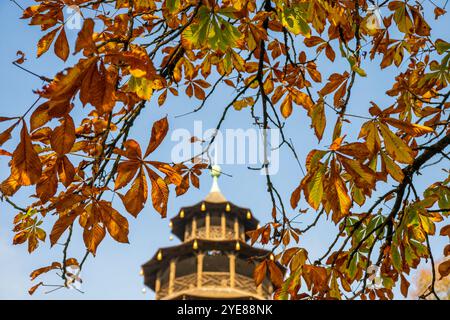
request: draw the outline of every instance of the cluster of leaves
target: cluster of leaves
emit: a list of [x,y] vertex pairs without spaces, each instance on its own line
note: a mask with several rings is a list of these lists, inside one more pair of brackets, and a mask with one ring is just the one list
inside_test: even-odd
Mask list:
[[[353,298],[393,298],[392,288],[399,282],[405,295],[409,285],[405,276],[425,258],[433,260],[428,237],[436,233],[436,224],[447,218],[449,210],[449,179],[434,183],[419,197],[412,179],[434,157],[449,160],[445,151],[450,143],[448,108],[450,43],[433,37],[424,7],[411,1],[384,1],[380,6],[387,12],[377,28],[372,23],[371,0],[338,1],[318,0],[115,0],[36,0],[36,4],[25,9],[23,17],[46,32],[37,43],[38,58],[54,47],[54,54],[64,62],[73,53],[77,62],[52,78],[39,77],[49,83],[36,92],[40,98],[21,116],[0,120],[13,123],[0,134],[0,146],[10,139],[16,128],[21,126],[20,140],[12,153],[1,149],[1,154],[10,158],[10,175],[1,185],[2,196],[20,212],[15,220],[15,244],[28,241],[30,253],[47,235],[38,225],[49,216],[57,216],[49,235],[52,246],[67,232],[63,261],[41,269],[38,274],[60,268],[64,280],[68,259],[66,255],[75,221],[79,222],[88,254],[95,254],[107,231],[115,241],[128,242],[128,223],[125,214],[116,210],[106,196],[117,192],[127,212],[136,217],[146,204],[150,179],[153,208],[162,216],[166,216],[170,185],[174,185],[177,195],[185,194],[191,184],[199,188],[198,176],[208,165],[192,160],[177,164],[157,161],[155,151],[167,134],[169,126],[166,117],[154,122],[145,154],[137,141],[129,138],[132,126],[151,99],[163,106],[180,93],[203,102],[193,112],[198,112],[217,89],[226,86],[234,92],[219,119],[218,130],[231,107],[237,111],[249,109],[255,121],[263,130],[274,127],[281,131],[282,143],[298,157],[291,141],[284,134],[284,123],[300,105],[311,122],[312,136],[330,145],[310,151],[306,159],[306,173],[290,197],[291,213],[267,172],[266,178],[273,221],[250,233],[252,243],[272,244],[274,255],[264,257],[255,270],[255,280],[258,285],[268,272],[277,287],[275,297],[282,299],[339,299],[351,294]],[[356,79],[369,76],[363,66],[367,55],[382,68],[399,67],[392,88],[385,93],[394,102],[383,109],[374,102],[354,109],[350,100]],[[329,215],[337,230],[336,238],[322,257],[311,263],[307,249],[290,245],[315,226],[323,214]],[[74,44],[69,44],[66,34],[64,11],[67,5],[76,5],[84,22]],[[302,230],[295,228],[293,214],[303,196],[310,208],[317,212],[313,224]],[[36,201],[23,208],[9,199],[23,186],[35,186]],[[350,141],[345,130],[351,119],[363,120],[356,140]],[[325,82],[323,63],[337,63],[340,58],[349,67],[341,72],[334,69]],[[371,264],[379,267],[383,288],[375,288],[369,284]],[[374,197],[377,184],[395,181],[396,186],[380,197]],[[438,267],[441,277],[449,274],[448,261]],[[392,209],[386,214],[378,206],[392,200]],[[441,19],[446,10],[436,6],[434,19]],[[326,135],[329,120],[335,120],[331,131]],[[379,250],[378,259],[371,259],[374,248]],[[284,265],[288,271],[285,277],[278,264]],[[83,116],[79,123],[74,121],[74,114]],[[441,235],[448,235],[448,226],[441,229]],[[25,62],[22,52],[16,66]],[[427,290],[433,295],[434,281]],[[349,113],[357,108],[361,114]],[[360,209],[365,203],[370,209]]]

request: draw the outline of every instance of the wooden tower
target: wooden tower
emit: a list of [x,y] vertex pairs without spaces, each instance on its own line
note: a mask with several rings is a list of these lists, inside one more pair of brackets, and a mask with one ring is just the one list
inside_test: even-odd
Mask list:
[[213,177],[213,184],[210,192],[204,200],[190,207],[184,207],[170,222],[173,234],[183,242],[179,245],[159,249],[151,259],[142,266],[145,285],[155,291],[157,299],[257,299],[261,300],[270,298],[274,287],[267,277],[259,287],[256,287],[253,278],[254,263],[249,258],[267,255],[268,251],[250,246],[247,242],[248,238],[246,232],[257,228],[258,220],[254,218],[249,209],[239,207],[226,200],[218,187],[218,178],[220,174],[220,166],[213,166],[211,173]]

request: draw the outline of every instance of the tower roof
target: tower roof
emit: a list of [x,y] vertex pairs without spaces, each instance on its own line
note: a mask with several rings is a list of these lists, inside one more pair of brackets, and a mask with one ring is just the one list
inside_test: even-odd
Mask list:
[[222,193],[219,187],[218,180],[221,174],[221,167],[218,165],[213,165],[211,169],[211,175],[213,178],[213,182],[209,194],[206,196],[205,201],[212,203],[223,203],[227,201],[225,197]]

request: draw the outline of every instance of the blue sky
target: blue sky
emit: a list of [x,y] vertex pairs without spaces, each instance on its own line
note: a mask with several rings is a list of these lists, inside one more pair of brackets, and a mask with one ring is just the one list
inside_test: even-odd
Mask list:
[[[153,297],[152,292],[142,293],[143,283],[139,275],[140,265],[148,260],[158,247],[176,244],[177,240],[169,241],[168,219],[161,219],[148,202],[146,207],[136,219],[126,214],[130,224],[130,244],[119,244],[107,236],[99,247],[97,257],[89,257],[82,273],[84,294],[64,289],[45,295],[45,289],[37,291],[31,299],[148,299]],[[0,1],[0,32],[3,40],[0,49],[0,69],[2,73],[0,80],[0,116],[19,115],[33,103],[37,96],[31,91],[42,87],[42,81],[26,73],[11,64],[16,57],[17,49],[25,52],[28,59],[24,66],[36,73],[50,77],[66,66],[72,65],[76,59],[70,58],[66,65],[49,53],[36,60],[36,43],[43,34],[38,28],[28,26],[26,21],[19,19],[22,11],[9,1]],[[27,290],[32,285],[28,276],[31,271],[62,258],[61,248],[57,246],[51,249],[48,242],[40,245],[39,249],[30,255],[25,246],[12,246],[12,219],[17,212],[5,203],[0,203],[0,299],[30,299]],[[214,128],[231,94],[229,90],[225,89],[216,93],[200,112],[179,118],[173,116],[188,112],[199,105],[198,100],[190,100],[184,97],[170,98],[164,107],[159,108],[153,100],[136,122],[130,136],[136,139],[144,146],[149,140],[151,124],[167,114],[171,129],[184,128],[192,132],[195,120],[201,120],[204,129]],[[247,169],[247,165],[223,165],[222,170],[233,177],[221,176],[220,186],[227,199],[238,205],[251,208],[255,216],[264,222],[270,219],[271,204],[265,188],[265,178],[257,172]],[[367,59],[362,64],[369,77],[357,79],[348,112],[366,116],[370,100],[384,108],[393,102],[383,93],[392,86],[393,76],[397,70],[393,67],[380,71],[378,67],[379,60],[371,61]],[[297,107],[287,122],[286,134],[291,137],[302,161],[311,148],[328,146],[332,142],[325,139],[319,146],[309,127],[310,120],[302,108]],[[282,149],[280,155],[280,171],[272,178],[288,205],[290,194],[302,177],[302,173],[288,149]],[[325,252],[324,243],[330,243],[335,234],[333,224],[322,217],[320,226],[301,239],[301,246],[308,248],[312,260]],[[201,187],[198,191],[192,187],[186,195],[176,198],[174,191],[170,195],[168,217],[176,215],[180,207],[197,203],[206,195],[210,187],[211,179],[206,171],[201,177]],[[251,128],[253,121],[248,110],[237,111],[231,110],[222,128]],[[415,179],[415,186],[421,191],[429,184],[444,176],[440,170],[431,169]],[[77,225],[68,256],[81,257],[85,251],[80,229]],[[446,38],[449,21],[445,16],[436,22],[431,15],[426,17],[431,21],[435,37]],[[322,79],[327,79],[330,73],[347,71],[349,65],[346,61],[332,64],[327,62],[321,66]],[[168,137],[158,150],[158,160],[170,160],[170,153],[176,143]],[[353,123],[346,126],[348,141],[355,140],[362,120],[352,119]],[[440,256],[446,239],[432,239],[436,256]],[[0,158],[0,180],[7,177],[9,169],[5,158]],[[27,201],[32,190],[20,190],[15,198],[16,202]],[[41,278],[48,284],[59,284],[61,279],[52,273]],[[300,227],[308,224],[316,215],[310,210],[299,222]],[[77,30],[66,30],[73,48]],[[3,146],[10,152],[19,132],[15,132],[12,140]],[[392,181],[383,186],[379,183],[376,194],[380,194],[392,185]],[[54,217],[48,217],[45,225],[48,231],[54,222]],[[119,198],[115,197],[114,205],[125,214]],[[333,120],[329,120],[325,138],[332,128]],[[80,117],[86,110],[79,112],[76,107],[73,117]],[[18,0],[24,7],[33,1]],[[7,128],[0,124],[2,130]]]

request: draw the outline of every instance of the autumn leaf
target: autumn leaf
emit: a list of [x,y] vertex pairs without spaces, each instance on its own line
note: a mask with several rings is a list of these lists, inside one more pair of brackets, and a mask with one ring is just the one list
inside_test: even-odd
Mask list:
[[[58,262],[54,262],[49,266],[39,268],[33,271],[30,275],[31,280],[33,280],[42,274],[45,273],[49,272],[51,270],[57,269],[61,269],[61,264]],[[30,294],[32,294],[31,292]]]
[[310,109],[308,114],[311,118],[312,122],[312,126],[319,141],[321,140],[325,129],[326,123],[326,121],[324,109],[324,103],[323,99],[320,99],[314,107]]
[[136,217],[142,210],[147,200],[148,192],[147,181],[143,169],[141,168],[138,174],[131,187],[125,195],[120,195],[123,203],[127,211]]
[[262,283],[266,276],[267,270],[267,260],[264,260],[255,267],[254,272],[253,278],[254,278],[256,286],[258,286]]
[[41,176],[42,170],[42,165],[40,159],[33,146],[25,123],[24,123],[21,131],[20,142],[17,147],[13,154],[12,160],[11,171],[11,177],[21,185],[24,186],[32,185],[37,183]]
[[57,39],[56,40],[54,48],[55,53],[61,60],[66,61],[69,55],[70,51],[69,45],[67,40],[66,33],[64,27],[62,27],[59,35]]
[[104,238],[106,233],[105,228],[101,226],[97,223],[96,223],[91,227],[93,228],[89,229],[85,228],[83,232],[83,239],[87,249],[94,255],[96,255],[97,248],[98,246]]
[[38,57],[39,57],[49,50],[50,47],[53,42],[56,35],[59,30],[58,28],[51,31],[41,38],[38,43],[37,56]]
[[50,138],[51,145],[53,150],[60,155],[66,154],[70,152],[74,144],[76,138],[75,135],[75,128],[73,120],[70,116],[66,116],[61,122],[61,125],[55,128]]
[[384,144],[387,152],[393,159],[399,162],[407,164],[412,164],[413,160],[412,150],[396,135],[389,130],[386,125],[380,123],[379,128],[382,136],[384,140]]
[[61,215],[55,223],[50,234],[50,240],[51,246],[55,245],[63,233],[72,225],[74,221],[79,215],[79,210],[72,210],[68,212]]
[[156,121],[153,125],[150,139],[149,144],[145,153],[144,158],[146,157],[154,151],[161,143],[165,137],[167,133],[169,128],[168,124],[167,117],[165,117],[160,120]]
[[438,266],[438,270],[441,277],[441,279],[449,275],[450,273],[450,260],[447,260],[443,262]]
[[113,238],[117,241],[123,243],[129,243],[128,236],[129,231],[128,222],[126,218],[121,215],[118,211],[111,207],[110,202],[102,201],[98,204],[100,209],[103,223],[106,225],[108,232],[111,236]]

